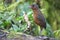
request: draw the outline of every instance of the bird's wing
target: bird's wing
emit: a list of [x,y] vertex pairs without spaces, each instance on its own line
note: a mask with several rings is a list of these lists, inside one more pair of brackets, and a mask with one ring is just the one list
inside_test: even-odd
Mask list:
[[37,18],[40,24],[41,28],[45,28],[46,30],[46,22],[44,16],[40,15],[39,14]]
[[42,22],[45,22],[45,19],[43,15],[38,14],[38,15],[37,19]]

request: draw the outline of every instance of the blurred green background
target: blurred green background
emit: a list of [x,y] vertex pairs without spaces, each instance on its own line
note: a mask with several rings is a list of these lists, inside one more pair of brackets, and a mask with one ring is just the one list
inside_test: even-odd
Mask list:
[[[52,34],[51,34],[50,35],[48,30],[52,30],[52,32],[50,33],[53,33],[54,37],[56,38],[60,38],[60,0],[0,0],[0,28],[8,31],[8,32],[13,31],[11,32],[15,31],[16,33],[19,32],[26,32],[24,33],[36,36],[39,35],[39,30],[40,30],[38,25],[35,24],[33,18],[32,14],[33,16],[33,11],[32,10],[28,8],[31,4],[37,3],[39,6],[41,11],[46,19],[47,24],[48,22],[47,27],[47,32],[44,30],[42,33],[42,34],[50,37]],[[30,22],[30,29],[28,31],[24,31],[28,28],[28,25],[25,19],[24,18],[24,12],[26,14],[28,19],[29,19],[28,22]],[[48,33],[48,34],[47,35],[47,33]]]

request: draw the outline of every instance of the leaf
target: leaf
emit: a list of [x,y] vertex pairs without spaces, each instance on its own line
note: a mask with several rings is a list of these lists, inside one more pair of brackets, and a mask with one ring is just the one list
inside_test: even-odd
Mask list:
[[12,24],[13,28],[13,30],[17,32],[19,29],[17,25]]

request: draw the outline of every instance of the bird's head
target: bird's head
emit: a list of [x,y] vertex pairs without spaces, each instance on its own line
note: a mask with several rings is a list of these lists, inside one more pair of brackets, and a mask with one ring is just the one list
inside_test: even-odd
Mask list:
[[37,4],[33,4],[29,7],[33,10],[37,10],[39,8]]

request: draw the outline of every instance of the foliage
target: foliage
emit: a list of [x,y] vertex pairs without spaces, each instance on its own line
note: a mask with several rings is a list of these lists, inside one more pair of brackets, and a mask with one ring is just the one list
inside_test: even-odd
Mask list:
[[[39,32],[40,32],[39,26],[35,24],[33,19],[32,13],[34,12],[31,9],[29,9],[29,5],[35,3],[35,1],[31,0],[28,1],[27,0],[17,0],[17,1],[15,1],[13,0],[13,3],[12,3],[8,5],[8,4],[4,4],[4,2],[3,1],[0,1],[1,3],[0,3],[0,28],[2,28],[2,29],[6,29],[7,31],[11,31],[14,32],[15,31],[15,32],[24,32],[28,34],[31,34],[31,35],[39,35],[40,33]],[[46,22],[47,22],[47,31],[46,30],[43,30],[42,34],[50,37],[52,34],[50,34],[50,31],[53,31],[51,33],[54,33],[54,37],[56,37],[59,38],[60,37],[60,5],[59,4],[60,4],[60,2],[59,2],[60,0],[42,0],[40,1],[41,2],[41,10],[46,19]],[[27,15],[28,15],[29,20],[31,24],[31,31],[27,31],[27,32],[25,32],[26,30],[28,28],[27,25],[26,21],[24,20],[24,16],[23,17],[24,13],[23,12],[26,12]],[[49,30],[51,30],[49,31]],[[36,27],[37,26],[37,27]],[[13,34],[13,33],[12,34]],[[47,35],[48,34],[48,35]]]

